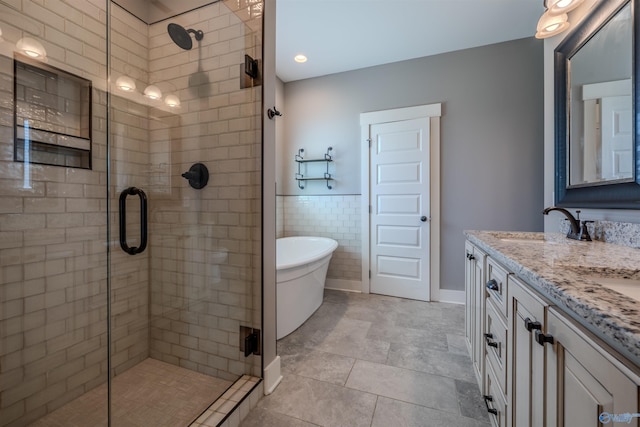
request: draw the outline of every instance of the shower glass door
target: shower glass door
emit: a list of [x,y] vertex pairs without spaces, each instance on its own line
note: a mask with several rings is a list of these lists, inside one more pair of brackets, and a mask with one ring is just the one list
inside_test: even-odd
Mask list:
[[[261,82],[244,74],[246,54],[259,62],[262,52],[262,3],[250,0],[189,2],[191,9],[179,9],[184,2],[79,0],[52,2],[0,0],[0,426],[49,425],[141,426],[188,425],[241,375],[261,376],[261,356],[242,352],[245,334],[261,330],[261,118]],[[206,168],[209,176],[206,184],[195,175]]]
[[[107,164],[106,102],[107,72],[105,5],[94,1],[46,2],[2,0],[0,6],[0,426],[46,425],[44,420],[56,410],[72,425],[90,412],[97,425],[106,425],[108,413],[107,396],[108,261],[106,199]],[[98,401],[81,400],[90,390],[96,390]],[[76,401],[75,412],[64,412],[63,407]]]

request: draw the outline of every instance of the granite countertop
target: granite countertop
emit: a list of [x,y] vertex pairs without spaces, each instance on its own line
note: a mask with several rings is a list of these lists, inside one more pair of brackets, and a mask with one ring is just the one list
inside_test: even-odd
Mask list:
[[640,302],[603,286],[598,280],[613,279],[634,279],[640,281],[640,250],[624,246],[596,241],[586,242],[567,239],[565,235],[553,233],[510,232],[488,231],[464,231],[469,240],[559,307],[637,365],[640,366]]

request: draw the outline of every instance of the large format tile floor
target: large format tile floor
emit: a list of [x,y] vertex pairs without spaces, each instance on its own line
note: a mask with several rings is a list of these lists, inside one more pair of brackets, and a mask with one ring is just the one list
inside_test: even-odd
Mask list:
[[440,427],[489,427],[487,413],[478,388],[464,341],[464,306],[440,303],[428,303],[391,297],[326,290],[323,304],[307,322],[293,333],[278,342],[278,353],[282,359],[283,381],[272,394],[263,398],[242,423],[242,427],[299,427],[303,426]]

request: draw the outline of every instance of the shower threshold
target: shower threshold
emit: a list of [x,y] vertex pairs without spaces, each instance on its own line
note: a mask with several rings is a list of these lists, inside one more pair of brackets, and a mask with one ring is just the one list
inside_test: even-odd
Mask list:
[[[188,426],[194,419],[203,415],[212,407],[217,404],[219,409],[227,400],[218,404],[218,398],[228,393],[236,386],[234,382],[220,379],[154,359],[148,358],[112,379],[112,425],[120,427],[167,427]],[[94,426],[107,426],[107,387],[106,383],[91,390],[34,422],[31,426],[39,427],[52,426],[79,427]]]

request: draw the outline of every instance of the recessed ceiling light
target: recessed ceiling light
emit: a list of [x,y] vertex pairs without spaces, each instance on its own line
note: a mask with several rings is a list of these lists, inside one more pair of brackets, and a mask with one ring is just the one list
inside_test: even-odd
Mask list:
[[303,63],[307,61],[307,57],[305,55],[299,54],[294,57],[294,60],[299,63]]

